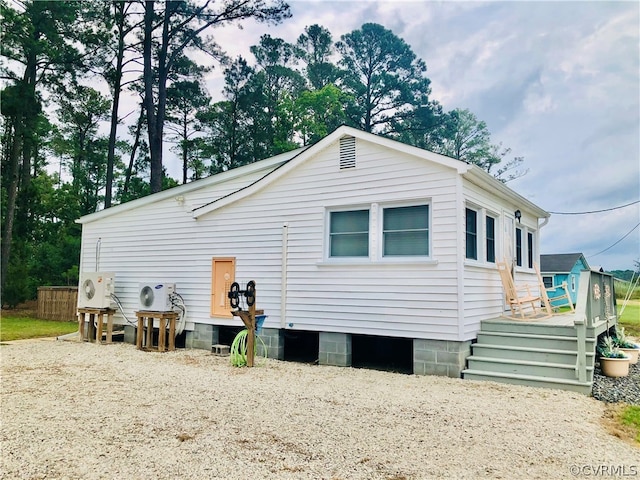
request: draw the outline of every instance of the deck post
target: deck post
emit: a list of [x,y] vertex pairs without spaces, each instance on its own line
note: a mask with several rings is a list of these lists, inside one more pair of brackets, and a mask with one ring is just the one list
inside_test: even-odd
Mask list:
[[576,371],[578,380],[583,383],[587,381],[586,360],[586,329],[585,318],[583,317],[574,321],[574,325],[576,329],[577,337],[577,352]]

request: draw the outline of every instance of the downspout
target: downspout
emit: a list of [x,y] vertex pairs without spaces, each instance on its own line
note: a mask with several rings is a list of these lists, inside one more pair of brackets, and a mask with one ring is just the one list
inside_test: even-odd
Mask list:
[[456,272],[457,282],[457,303],[458,341],[464,341],[465,319],[465,305],[464,301],[465,279],[464,259],[465,259],[464,215],[465,209],[463,191],[463,182],[462,177],[459,173],[456,178],[456,236],[457,240],[456,251],[457,259],[456,264],[457,274]]
[[287,280],[288,258],[288,223],[284,223],[282,227],[282,249],[281,272],[281,301],[280,322],[280,326],[283,330],[286,326],[286,314],[287,292]]

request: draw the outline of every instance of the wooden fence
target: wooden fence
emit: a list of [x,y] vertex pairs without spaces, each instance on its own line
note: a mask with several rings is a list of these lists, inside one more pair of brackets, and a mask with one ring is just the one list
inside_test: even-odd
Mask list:
[[64,321],[73,321],[77,319],[77,305],[78,287],[71,287],[48,286],[38,288],[38,304],[37,317],[41,319]]

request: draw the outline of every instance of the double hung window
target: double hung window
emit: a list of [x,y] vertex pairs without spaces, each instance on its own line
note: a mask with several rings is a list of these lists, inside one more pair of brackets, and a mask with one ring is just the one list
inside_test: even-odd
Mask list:
[[383,229],[382,233],[383,247],[383,256],[429,256],[429,205],[417,205],[413,206],[383,208]]
[[369,210],[354,210],[352,211],[336,211],[330,212],[329,257],[369,257]]

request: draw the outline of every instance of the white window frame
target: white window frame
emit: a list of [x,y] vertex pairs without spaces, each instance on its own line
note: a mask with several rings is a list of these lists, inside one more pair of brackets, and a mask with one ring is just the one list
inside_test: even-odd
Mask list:
[[[534,270],[533,265],[530,268],[528,262],[529,256],[529,234],[532,238],[532,242],[531,257],[534,264],[537,260],[537,251],[539,242],[538,235],[538,230],[530,227],[524,224],[516,224],[514,227],[513,244],[513,259],[515,268],[521,271],[526,271],[530,272]],[[522,234],[521,239],[521,252],[522,256],[521,265],[517,265],[517,241],[516,230],[520,229]]]
[[[372,219],[371,204],[365,205],[355,205],[327,208],[325,211],[325,230],[324,237],[325,241],[324,256],[327,261],[334,262],[342,262],[369,261],[372,257],[372,244],[371,246]],[[344,212],[362,211],[365,210],[369,212],[368,239],[368,255],[364,256],[331,256],[331,213]]]
[[[482,253],[479,246],[483,237],[483,228],[481,224],[484,217],[482,210],[471,205],[465,205],[464,218],[464,228],[465,240],[464,244],[465,254],[465,261],[478,262],[482,261]],[[467,211],[469,210],[475,213],[475,258],[467,257]]]
[[[486,211],[484,215],[483,214],[484,220],[482,223],[483,225],[483,249],[484,261],[488,264],[495,265],[498,260],[499,234],[500,228],[500,216],[491,211]],[[492,218],[494,223],[493,240],[493,259],[491,262],[488,258],[487,237],[487,218]]]
[[[490,209],[470,202],[466,202],[463,214],[464,243],[463,247],[464,251],[464,261],[467,265],[491,267],[495,265],[499,258],[500,246],[503,244],[500,236],[502,225],[501,215]],[[476,212],[476,225],[477,229],[476,236],[476,249],[477,259],[469,258],[466,255],[466,210],[468,209]],[[493,239],[494,247],[494,260],[489,262],[487,254],[487,232],[486,223],[488,216],[494,220],[494,235]]]
[[[375,246],[376,260],[383,262],[405,262],[419,260],[430,260],[433,256],[433,239],[432,241],[433,233],[432,226],[433,210],[431,198],[425,198],[416,200],[397,202],[392,202],[381,204],[373,204],[372,209],[376,214],[371,216],[376,218],[375,233]],[[384,221],[384,210],[392,208],[416,207],[419,206],[428,206],[428,224],[427,228],[428,240],[428,255],[384,255],[384,237],[383,233]]]

